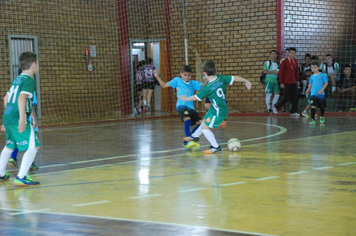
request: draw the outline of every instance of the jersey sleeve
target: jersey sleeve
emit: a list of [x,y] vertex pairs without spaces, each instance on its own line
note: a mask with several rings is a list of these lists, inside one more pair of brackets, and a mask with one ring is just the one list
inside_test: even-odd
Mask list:
[[32,79],[29,79],[25,80],[22,87],[21,88],[21,92],[19,93],[24,93],[28,95],[29,98],[32,98],[34,92],[35,86],[35,81]]
[[172,88],[176,88],[178,84],[178,79],[180,78],[176,77],[175,78],[168,82],[168,83]]
[[323,74],[323,81],[324,83],[329,81],[329,79],[326,74]]
[[234,76],[231,76],[221,75],[221,78],[224,84],[227,85],[232,85],[234,81]]
[[208,86],[204,86],[201,90],[200,88],[200,91],[195,95],[198,100],[201,101],[207,96],[207,92],[205,88]]
[[195,91],[196,90],[200,90],[202,86],[202,83],[194,80],[189,81],[192,83],[193,90]]
[[264,64],[264,66],[263,70],[265,70],[269,71],[269,64],[268,66],[269,62],[270,61],[266,61]]

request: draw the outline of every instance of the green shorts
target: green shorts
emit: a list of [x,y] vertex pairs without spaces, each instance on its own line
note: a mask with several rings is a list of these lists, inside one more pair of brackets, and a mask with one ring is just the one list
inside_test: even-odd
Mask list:
[[14,149],[18,148],[20,152],[21,151],[27,150],[27,149],[40,146],[37,136],[32,126],[33,125],[27,124],[26,126],[26,130],[20,134],[18,130],[18,125],[4,125],[6,129],[6,147],[10,149]]
[[206,125],[210,128],[216,128],[214,129],[218,128],[221,123],[226,119],[227,115],[225,116],[216,116],[208,112],[204,117],[204,121]]
[[268,94],[278,94],[280,91],[279,87],[279,83],[277,82],[266,82],[265,85],[265,93]]

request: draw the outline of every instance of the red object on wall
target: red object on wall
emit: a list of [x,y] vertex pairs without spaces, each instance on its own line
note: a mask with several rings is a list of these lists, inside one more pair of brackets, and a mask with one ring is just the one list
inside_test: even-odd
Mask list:
[[131,107],[130,84],[130,54],[129,50],[130,50],[128,30],[127,6],[127,0],[118,0],[118,28],[119,36],[118,34],[119,42],[119,57],[120,79],[120,95],[121,113],[131,113],[130,105]]
[[276,4],[277,4],[277,45],[278,60],[280,60],[284,57],[283,54],[285,45],[284,44],[284,0],[277,0]]

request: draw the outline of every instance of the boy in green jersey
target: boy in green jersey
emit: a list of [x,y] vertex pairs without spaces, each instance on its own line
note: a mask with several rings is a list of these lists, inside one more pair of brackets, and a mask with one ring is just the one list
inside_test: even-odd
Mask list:
[[4,99],[5,105],[5,109],[3,117],[3,126],[1,127],[1,131],[6,131],[6,145],[1,153],[0,160],[0,180],[7,180],[10,176],[6,169],[7,164],[14,149],[17,148],[21,151],[27,150],[23,157],[19,172],[14,181],[14,185],[19,186],[35,186],[40,184],[39,182],[35,181],[27,174],[31,166],[40,147],[40,144],[32,126],[29,121],[30,116],[33,111],[33,95],[35,88],[35,84],[34,75],[38,73],[39,69],[36,53],[31,52],[24,52],[20,54],[19,62],[23,73],[17,77],[12,81],[11,86]]
[[184,101],[194,101],[198,100],[201,101],[207,97],[211,102],[211,106],[209,110],[206,114],[203,122],[201,126],[193,133],[188,137],[183,138],[186,141],[193,141],[200,137],[201,134],[204,133],[204,135],[210,143],[211,147],[203,153],[209,154],[214,153],[221,151],[221,148],[217,142],[213,133],[209,128],[218,128],[221,123],[225,120],[228,115],[229,110],[226,101],[226,85],[230,84],[231,85],[235,82],[245,82],[245,86],[249,89],[251,88],[251,83],[247,80],[239,76],[216,75],[216,68],[215,63],[211,60],[209,60],[204,63],[203,67],[203,71],[205,78],[209,81],[207,85],[203,86],[199,92],[195,95],[189,97],[183,96],[178,97]]

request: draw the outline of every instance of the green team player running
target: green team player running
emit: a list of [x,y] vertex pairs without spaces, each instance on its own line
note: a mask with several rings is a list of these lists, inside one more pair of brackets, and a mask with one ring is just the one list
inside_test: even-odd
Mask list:
[[3,117],[3,125],[1,128],[2,131],[6,131],[6,145],[1,153],[0,160],[0,180],[4,180],[9,179],[10,175],[6,170],[6,167],[9,160],[14,149],[17,148],[21,151],[27,150],[23,157],[19,172],[14,181],[14,185],[19,186],[33,186],[41,184],[34,180],[27,174],[33,162],[40,147],[40,144],[32,126],[29,121],[29,118],[32,112],[33,106],[33,95],[35,88],[35,84],[34,75],[38,73],[39,69],[36,53],[30,52],[24,52],[20,55],[19,62],[23,73],[12,81],[11,86],[4,99],[6,105]]
[[209,81],[207,85],[203,86],[199,92],[195,95],[188,97],[184,96],[180,96],[180,99],[184,101],[195,101],[197,100],[202,101],[206,96],[210,100],[212,105],[209,110],[204,117],[202,125],[193,133],[189,136],[184,138],[185,141],[193,141],[198,139],[203,132],[204,135],[211,145],[209,149],[203,152],[207,154],[215,153],[221,151],[221,148],[217,142],[213,133],[209,128],[218,128],[221,123],[225,120],[228,115],[229,110],[226,101],[226,85],[230,84],[231,85],[235,82],[244,82],[247,89],[250,90],[251,88],[251,83],[247,80],[239,76],[216,75],[216,68],[215,63],[211,60],[207,60],[203,65],[203,72],[207,80]]

